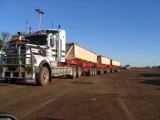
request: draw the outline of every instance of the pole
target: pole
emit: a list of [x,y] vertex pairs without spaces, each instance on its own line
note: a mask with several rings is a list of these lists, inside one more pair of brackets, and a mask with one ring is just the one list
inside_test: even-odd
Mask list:
[[37,12],[38,12],[39,16],[39,20],[38,29],[40,32],[41,28],[41,15],[45,13],[39,9],[34,10]]
[[39,32],[41,29],[41,13],[39,13]]
[[27,20],[26,23],[26,34],[27,34],[28,22]]

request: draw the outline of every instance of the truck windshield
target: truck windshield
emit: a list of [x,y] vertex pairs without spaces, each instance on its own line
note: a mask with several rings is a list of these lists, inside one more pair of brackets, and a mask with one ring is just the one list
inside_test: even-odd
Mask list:
[[38,36],[29,36],[25,38],[28,42],[29,44],[40,45],[46,45],[47,43],[47,39],[46,41],[47,37],[46,35],[40,35]]

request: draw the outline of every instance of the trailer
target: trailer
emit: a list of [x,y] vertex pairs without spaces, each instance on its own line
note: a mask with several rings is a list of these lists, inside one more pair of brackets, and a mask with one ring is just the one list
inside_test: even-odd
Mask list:
[[111,59],[110,62],[110,72],[120,72],[120,62],[116,60]]
[[76,78],[80,78],[82,75],[95,76],[98,74],[102,74],[107,73],[110,71],[114,71],[119,72],[120,62],[109,59],[103,56],[100,56],[93,52],[86,49],[86,48],[82,47],[74,42],[66,44],[66,35],[65,30],[57,29],[47,29],[49,30],[44,30],[29,34],[23,37],[19,31],[18,33],[19,35],[17,39],[9,42],[6,46],[2,48],[3,54],[1,54],[0,72],[0,76],[5,79],[5,81],[15,82],[18,78],[20,80],[33,79],[39,85],[43,86],[48,84],[48,82],[52,80],[52,76],[66,76],[74,79]]
[[78,79],[83,74],[90,76],[94,76],[97,75],[97,70],[96,66],[97,60],[97,54],[90,51],[82,47],[75,43],[67,43],[66,46],[67,53],[66,54],[66,61],[67,65],[73,65],[77,66],[77,75]]
[[101,75],[105,73],[109,73],[110,71],[110,59],[101,55],[100,55],[98,56],[97,57],[97,66],[98,72],[97,70],[98,74],[100,74]]

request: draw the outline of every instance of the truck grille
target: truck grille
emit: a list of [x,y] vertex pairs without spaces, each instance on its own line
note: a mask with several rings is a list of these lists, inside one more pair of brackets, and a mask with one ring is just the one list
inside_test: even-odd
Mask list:
[[8,65],[9,68],[10,65],[14,65],[25,64],[25,55],[26,51],[25,47],[18,47],[16,48],[8,48],[4,49],[5,55],[3,55],[3,60],[4,64]]
[[[0,60],[1,60],[0,64],[0,68],[1,72],[0,76],[6,78],[12,78],[23,79],[21,78],[26,79],[33,79],[34,77],[34,70],[33,59],[33,55],[29,53],[26,53],[26,49],[22,49],[21,47],[15,47],[13,48],[7,48],[3,49],[2,48],[3,52],[0,56]],[[31,62],[26,62],[29,61]]]

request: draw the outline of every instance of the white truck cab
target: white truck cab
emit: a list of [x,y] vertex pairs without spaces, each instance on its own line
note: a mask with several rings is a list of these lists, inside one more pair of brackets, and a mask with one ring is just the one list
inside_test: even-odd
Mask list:
[[6,53],[1,55],[0,72],[0,76],[6,80],[6,81],[11,80],[9,81],[13,82],[18,79],[23,79],[21,80],[30,79],[35,79],[37,84],[40,85],[44,85],[48,84],[48,81],[51,80],[51,76],[70,75],[72,74],[72,67],[68,67],[65,63],[66,45],[66,35],[64,30],[56,29],[49,29],[47,30],[39,31],[32,34],[29,34],[24,37],[23,38],[19,32],[19,38],[16,40],[10,41],[8,45],[1,49]]

